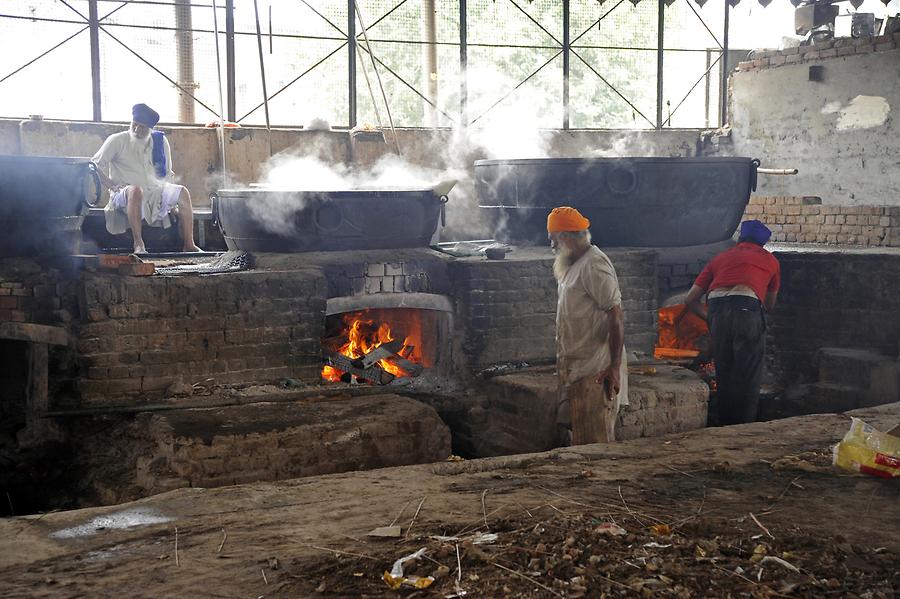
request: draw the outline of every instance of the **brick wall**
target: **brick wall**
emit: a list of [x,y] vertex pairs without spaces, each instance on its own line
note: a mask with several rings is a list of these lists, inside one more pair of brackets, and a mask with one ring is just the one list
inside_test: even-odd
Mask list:
[[0,322],[25,322],[61,326],[72,320],[73,314],[77,314],[76,292],[72,277],[64,264],[43,263],[27,258],[0,258]]
[[[476,368],[501,363],[523,361],[540,363],[555,360],[556,283],[552,273],[552,258],[547,251],[521,248],[505,260],[487,261],[483,259],[459,260],[450,264],[450,275],[458,305],[459,318],[465,331],[462,349],[472,367]],[[622,293],[625,316],[625,344],[630,349],[649,351],[654,346],[658,296],[655,252],[610,250],[608,254],[616,269]]]
[[900,245],[900,206],[822,205],[821,198],[806,196],[759,196],[752,197],[745,211],[745,218],[762,220],[773,231],[772,242],[796,242],[884,247]]
[[[548,362],[555,358],[556,285],[551,272],[552,258],[547,249],[515,251],[516,258],[492,262],[483,258],[457,259],[425,249],[383,252],[338,252],[296,255],[270,254],[257,256],[255,270],[207,277],[183,276],[128,277],[104,272],[83,272],[78,322],[73,325],[77,343],[78,390],[82,406],[142,402],[162,397],[173,383],[261,384],[289,377],[317,384],[328,298],[401,293],[414,291],[449,296],[455,305],[452,348],[454,372],[460,375],[494,364],[519,361]],[[609,251],[618,273],[626,318],[626,345],[631,349],[649,352],[654,344],[658,295],[655,251]]]
[[768,50],[754,53],[751,60],[738,63],[737,67],[738,71],[751,71],[775,68],[787,65],[831,59],[858,54],[889,51],[897,49],[900,44],[900,32],[889,35],[859,38],[840,38],[806,46],[789,48],[781,50]]
[[[77,318],[78,312],[77,272],[70,259],[48,257],[37,259],[20,257],[0,259],[0,322],[28,323],[68,328]],[[24,422],[25,390],[27,384],[28,342],[0,339],[0,372],[0,396],[8,400],[0,409],[4,429]],[[51,345],[49,349],[49,375],[50,395],[60,402],[67,402],[75,396],[74,382],[79,374],[73,365],[74,348]]]
[[896,357],[900,335],[900,253],[860,249],[809,252],[799,251],[776,251],[782,270],[782,283],[778,304],[770,316],[769,339],[769,355],[774,360],[773,369],[782,385],[791,383],[816,380],[814,357],[820,347],[850,347],[865,348]]
[[671,295],[684,293],[688,290],[705,265],[715,256],[733,246],[733,241],[729,239],[723,242],[678,248],[666,248],[658,251],[658,283],[660,303],[666,302]]
[[300,270],[291,272],[244,272],[212,277],[125,277],[114,274],[88,273],[84,275],[81,308],[82,324],[78,328],[78,362],[82,375],[79,386],[83,404],[113,403],[125,396],[147,398],[159,395],[175,382],[194,383],[213,379],[217,384],[274,382],[286,376],[308,381],[318,381],[321,351],[319,338],[325,323],[325,279],[318,270]]

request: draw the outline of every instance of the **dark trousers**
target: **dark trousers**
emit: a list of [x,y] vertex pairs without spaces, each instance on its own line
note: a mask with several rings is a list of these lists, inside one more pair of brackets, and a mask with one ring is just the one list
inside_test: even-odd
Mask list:
[[756,421],[759,402],[759,393],[765,347],[765,316],[759,301],[753,298],[744,296],[731,296],[709,300],[708,304],[710,329],[713,340],[713,356],[715,363],[717,389],[716,396],[718,407],[718,425],[736,424]]

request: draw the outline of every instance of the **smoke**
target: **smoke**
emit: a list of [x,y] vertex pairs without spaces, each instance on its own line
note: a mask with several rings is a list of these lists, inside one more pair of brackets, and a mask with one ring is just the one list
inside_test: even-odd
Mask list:
[[351,188],[349,172],[345,166],[339,163],[326,163],[317,157],[284,153],[277,155],[270,159],[263,169],[261,179],[262,184],[268,187],[281,190],[329,191]]
[[[509,93],[521,82],[491,68],[470,68],[468,75],[468,124],[426,132],[397,131],[404,157],[396,156],[390,130],[385,132],[386,142],[355,142],[348,157],[345,132],[305,133],[302,145],[276,155],[263,166],[257,179],[262,187],[299,192],[270,196],[271,202],[253,206],[255,217],[274,233],[291,233],[293,216],[317,192],[372,188],[394,188],[417,189],[430,188],[445,180],[456,180],[446,208],[447,226],[442,233],[443,240],[503,238],[506,222],[502,215],[479,208],[474,163],[482,159],[519,159],[559,157],[608,157],[665,155],[663,145],[651,133],[631,131],[617,134],[561,132],[562,114],[561,97],[544,91],[548,85],[527,83]],[[458,115],[451,105],[459,99],[451,95],[441,97],[441,106],[449,115]],[[451,82],[442,81],[442,90],[459,89]]]
[[560,99],[551,96],[541,90],[525,85],[512,91],[519,82],[505,74],[494,69],[480,68],[470,68],[468,72],[469,106],[469,118],[472,122],[466,131],[457,128],[457,133],[466,137],[460,141],[472,147],[489,159],[512,159],[545,158],[550,156],[550,129],[561,125]]

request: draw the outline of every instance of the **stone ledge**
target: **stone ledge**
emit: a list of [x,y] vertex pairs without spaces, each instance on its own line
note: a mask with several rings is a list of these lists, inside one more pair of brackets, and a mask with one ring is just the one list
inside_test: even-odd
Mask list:
[[[557,380],[552,367],[538,367],[494,378],[480,391],[481,402],[470,401],[470,405],[477,405],[466,418],[470,421],[472,449],[480,456],[485,456],[544,451],[553,448],[555,439],[555,408],[557,401]],[[706,427],[709,389],[694,372],[680,367],[658,364],[654,375],[629,374],[629,405],[620,410],[617,425],[617,441],[692,430]]]
[[275,480],[445,460],[451,454],[450,431],[432,408],[418,401],[390,394],[363,397],[322,399],[318,401],[261,403],[213,408],[199,408],[148,415],[146,425],[155,448],[150,456],[145,456],[137,466],[136,484],[152,493],[172,479],[184,481],[184,486],[213,487],[263,480]]

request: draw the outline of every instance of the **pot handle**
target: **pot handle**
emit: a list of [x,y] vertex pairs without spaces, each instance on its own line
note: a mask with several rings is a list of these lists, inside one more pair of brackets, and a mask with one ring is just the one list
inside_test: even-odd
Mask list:
[[213,226],[218,227],[219,225],[218,200],[217,192],[211,192],[208,197],[210,201],[211,215],[212,222]]
[[756,191],[757,187],[758,175],[758,170],[757,170],[761,163],[760,159],[751,159],[750,185],[750,191]]
[[92,161],[88,161],[88,170],[94,182],[94,200],[92,203],[86,196],[85,203],[90,207],[95,207],[100,201],[103,188],[101,183],[97,165]]
[[446,228],[446,208],[445,210],[446,205],[449,201],[448,195],[442,195],[439,200],[441,204],[440,208],[440,212],[441,226]]

